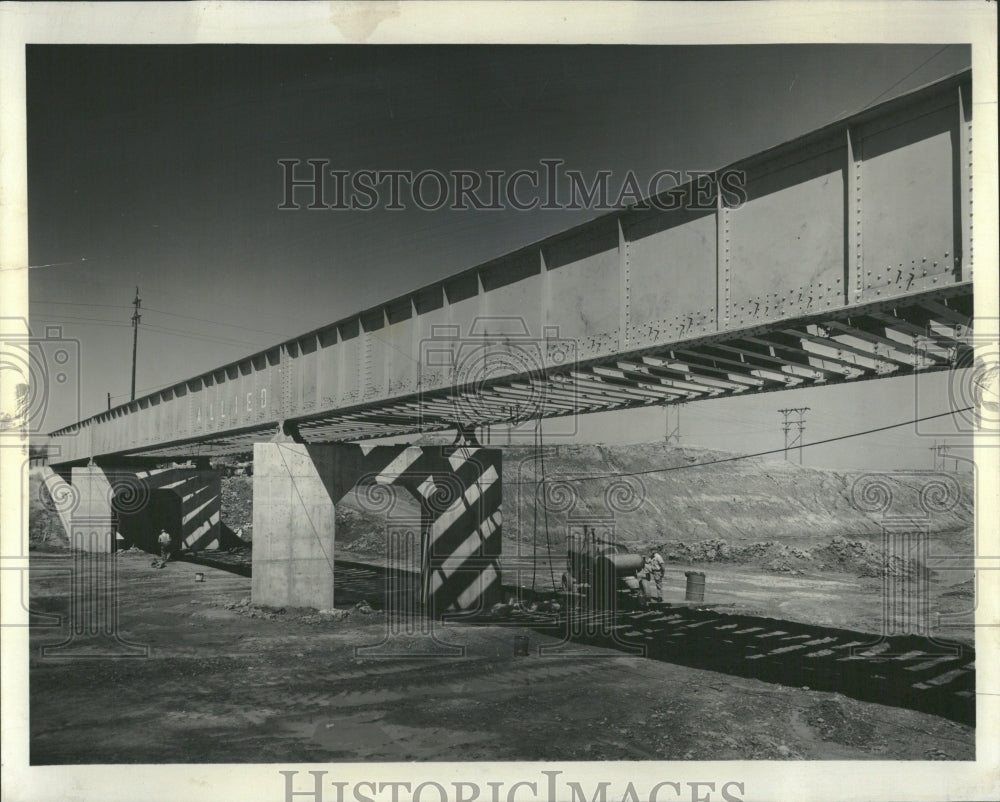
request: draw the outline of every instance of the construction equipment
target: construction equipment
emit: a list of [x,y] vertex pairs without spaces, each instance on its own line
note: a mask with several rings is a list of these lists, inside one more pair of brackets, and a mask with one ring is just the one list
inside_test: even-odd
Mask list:
[[611,541],[601,539],[592,534],[570,534],[567,543],[567,570],[562,576],[562,588],[567,596],[591,609],[614,610],[646,609],[653,601],[658,601],[650,582],[640,581],[646,561],[643,556]]

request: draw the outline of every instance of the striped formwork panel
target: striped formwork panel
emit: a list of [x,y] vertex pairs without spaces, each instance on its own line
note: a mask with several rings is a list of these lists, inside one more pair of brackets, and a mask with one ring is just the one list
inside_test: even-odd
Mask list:
[[165,528],[174,538],[175,544],[184,549],[211,550],[220,548],[221,516],[221,479],[218,470],[186,468],[163,468],[151,470],[133,471],[112,469],[107,474],[114,492],[114,506],[122,526],[122,533],[127,532],[136,544],[151,551],[158,551],[156,538],[161,528]]
[[427,545],[423,572],[425,608],[434,615],[452,611],[480,611],[488,609],[502,598],[500,567],[502,524],[502,478],[501,454],[499,450],[461,447],[444,449],[430,457],[440,460],[449,471],[435,471],[420,487]]
[[477,447],[411,447],[378,447],[367,455],[384,465],[383,469],[364,475],[358,484],[388,484],[405,488],[419,501],[421,512],[421,600],[426,614],[436,616],[448,613],[474,613],[488,609],[502,598],[500,563],[502,528],[502,451]]
[[220,548],[221,512],[221,475],[217,470],[167,469],[162,471],[150,471],[150,482],[152,488],[171,492],[181,500],[181,522],[180,541],[182,547],[199,550],[211,550]]

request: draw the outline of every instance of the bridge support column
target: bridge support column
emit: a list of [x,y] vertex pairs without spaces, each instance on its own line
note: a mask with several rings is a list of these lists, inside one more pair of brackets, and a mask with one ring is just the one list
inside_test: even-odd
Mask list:
[[330,608],[334,600],[334,553],[336,510],[349,508],[383,528],[371,534],[388,538],[401,518],[412,518],[413,511],[397,505],[392,487],[404,491],[420,518],[419,566],[422,608],[430,615],[486,610],[502,596],[499,558],[501,551],[501,451],[476,447],[361,446],[345,444],[303,444],[283,442],[254,444],[254,512],[253,603]]
[[331,609],[334,602],[334,547],[335,521],[334,504],[321,475],[321,467],[316,464],[304,445],[289,442],[285,443],[255,443],[254,448],[253,485],[253,527],[252,600],[257,605],[314,607],[318,609]]
[[113,490],[110,482],[103,468],[96,466],[72,467],[71,476],[71,484],[75,492],[76,506],[71,515],[70,547],[88,552],[109,553],[114,550],[115,536],[114,517],[112,507]]

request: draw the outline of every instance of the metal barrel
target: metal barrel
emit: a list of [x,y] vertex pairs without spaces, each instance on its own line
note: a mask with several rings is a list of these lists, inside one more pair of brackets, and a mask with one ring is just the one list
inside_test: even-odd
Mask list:
[[691,571],[685,571],[686,583],[685,601],[701,602],[704,601],[705,593],[705,575],[703,572]]

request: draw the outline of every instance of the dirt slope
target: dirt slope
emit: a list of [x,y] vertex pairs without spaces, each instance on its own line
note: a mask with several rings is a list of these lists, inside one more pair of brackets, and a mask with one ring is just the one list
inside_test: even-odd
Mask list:
[[[798,466],[789,462],[749,459],[701,465],[733,456],[728,453],[650,443],[630,446],[575,445],[547,447],[544,470],[548,480],[588,475],[638,473],[642,475],[571,482],[576,501],[568,516],[601,518],[614,511],[619,538],[650,544],[670,540],[694,541],[718,538],[734,543],[764,540],[781,540],[808,545],[834,536],[871,537],[881,533],[878,515],[864,512],[852,500],[852,485],[864,472],[849,473]],[[511,483],[536,480],[541,472],[529,448],[504,449],[505,524],[529,533],[533,517],[532,486]],[[921,473],[878,473],[892,494],[891,513],[912,515],[919,512],[918,493],[932,475]],[[965,474],[959,480],[961,497],[953,509],[934,515],[930,523],[933,532],[959,531],[972,523],[972,485]],[[625,494],[616,499],[607,495],[624,482],[643,500],[637,505]],[[557,510],[548,515],[552,533],[565,529],[567,515]]]
[[[637,548],[658,545],[668,560],[679,562],[725,561],[756,564],[775,571],[815,567],[875,576],[883,559],[881,512],[863,510],[879,499],[877,491],[863,496],[861,481],[888,491],[888,515],[922,516],[921,494],[939,475],[928,472],[842,472],[754,458],[718,462],[734,456],[730,453],[649,443],[637,445],[555,445],[544,449],[544,468],[533,447],[504,447],[504,539],[512,544],[545,546],[546,512],[548,539],[554,552],[561,555],[570,526],[592,526],[603,535],[613,526],[617,540]],[[972,479],[968,474],[951,474],[958,497],[925,519],[936,554],[970,554],[974,505]],[[359,508],[351,494],[338,506],[338,542],[354,550],[381,553],[383,523]],[[537,482],[544,470],[549,504],[536,506]]]

